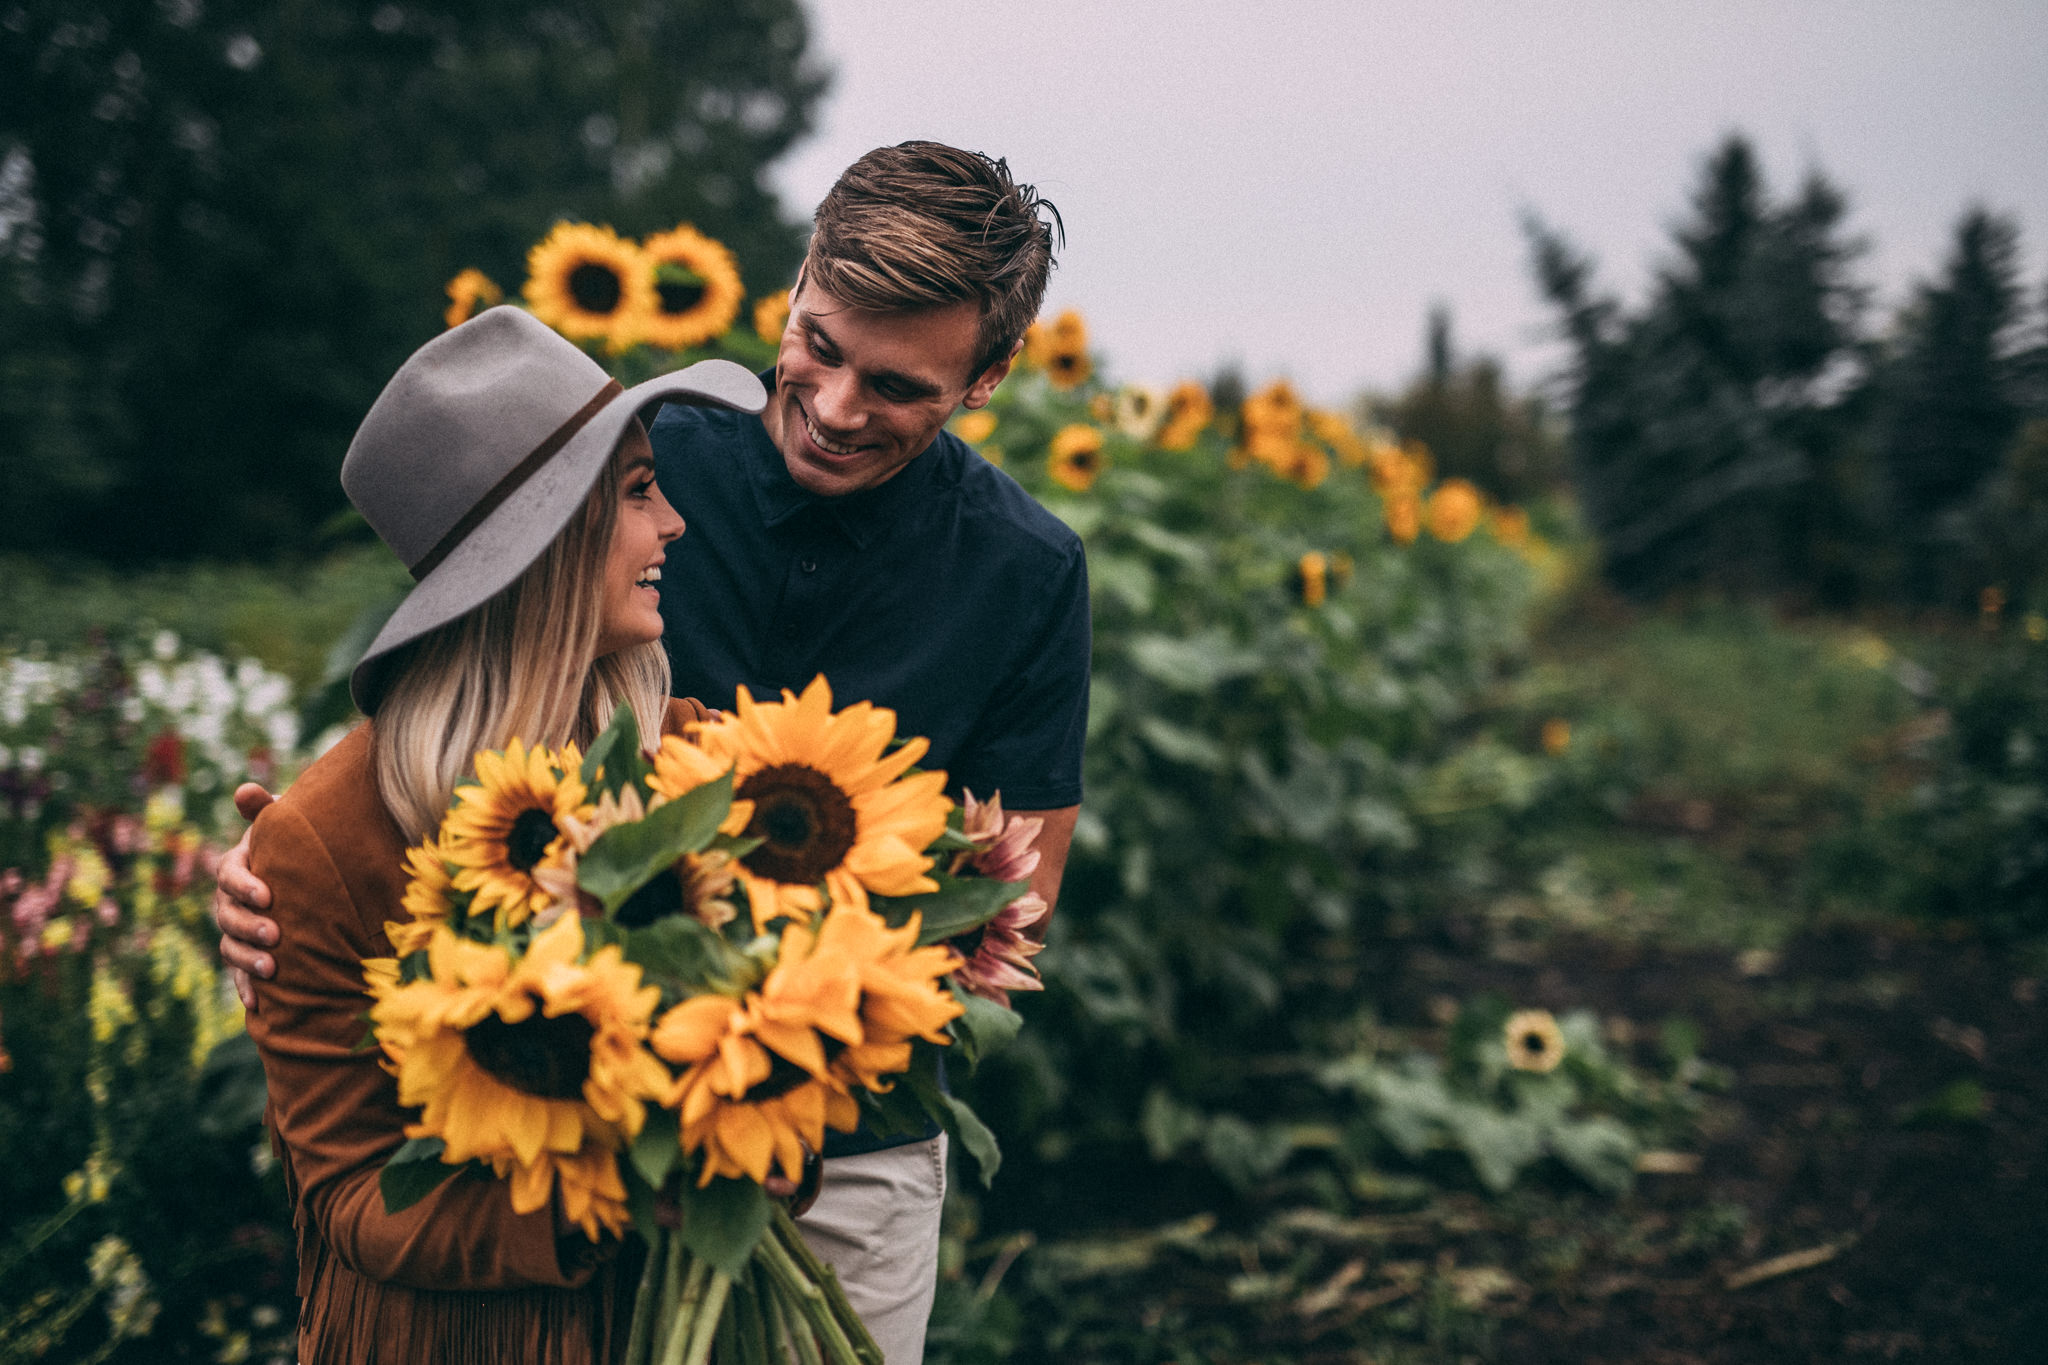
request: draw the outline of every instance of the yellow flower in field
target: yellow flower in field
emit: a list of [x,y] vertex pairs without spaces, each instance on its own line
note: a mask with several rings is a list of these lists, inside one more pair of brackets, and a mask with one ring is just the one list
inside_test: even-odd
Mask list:
[[1489,518],[1489,528],[1492,535],[1499,544],[1511,549],[1522,549],[1529,544],[1530,526],[1527,511],[1519,507],[1505,506],[1493,509]]
[[2024,632],[2028,640],[2037,643],[2048,641],[2048,618],[2037,612],[2028,612],[2024,618],[2023,623]]
[[1034,323],[1026,333],[1024,355],[1027,362],[1044,370],[1054,387],[1062,390],[1074,388],[1085,382],[1092,374],[1092,364],[1088,352],[1088,333],[1080,312],[1069,309],[1062,312],[1050,322]]
[[1090,398],[1088,408],[1090,418],[1098,424],[1106,425],[1113,421],[1115,410],[1115,403],[1112,395],[1105,393],[1097,393]]
[[782,289],[757,300],[753,312],[753,324],[757,335],[771,346],[779,344],[787,324],[790,311],[790,293],[788,289]]
[[435,929],[428,945],[429,975],[401,985],[393,974],[370,973],[372,1026],[397,1078],[400,1104],[421,1107],[420,1119],[406,1128],[408,1137],[439,1137],[449,1164],[481,1159],[510,1181],[513,1208],[525,1214],[546,1207],[560,1175],[565,1211],[596,1241],[600,1228],[619,1234],[627,1222],[614,1153],[640,1131],[647,1102],[667,1094],[669,1074],[643,1044],[660,994],[614,944],[579,962],[584,944],[580,917],[568,914],[536,936],[518,960],[502,947],[462,939],[446,928]]
[[1368,461],[1369,477],[1373,486],[1383,497],[1402,492],[1420,494],[1433,478],[1434,460],[1427,447],[1420,442],[1411,441],[1398,445],[1382,440],[1371,447]]
[[1166,399],[1157,390],[1147,385],[1129,384],[1118,390],[1114,400],[1113,421],[1122,433],[1138,441],[1150,440],[1159,430],[1167,411]]
[[1166,399],[1166,416],[1157,438],[1159,447],[1171,451],[1183,451],[1191,448],[1195,440],[1214,418],[1214,406],[1205,388],[1195,381],[1183,381],[1175,386]]
[[1049,476],[1061,486],[1075,492],[1085,492],[1107,465],[1102,433],[1092,426],[1077,423],[1066,426],[1054,436],[1048,447],[1047,463]]
[[1995,623],[1996,618],[2003,614],[2006,604],[2006,595],[2002,587],[1994,584],[1981,589],[1979,596],[1979,606],[1980,614],[1985,620],[1987,627]]
[[1328,455],[1318,447],[1304,443],[1296,448],[1293,459],[1288,471],[1288,476],[1305,489],[1313,490],[1326,481],[1331,469],[1331,462]]
[[563,821],[588,817],[587,792],[575,771],[578,760],[571,749],[562,768],[553,754],[538,745],[529,751],[516,739],[503,754],[485,751],[476,760],[477,783],[457,786],[453,807],[443,821],[442,856],[455,867],[453,888],[474,893],[471,914],[494,912],[498,929],[521,924],[555,899],[538,874],[549,868],[574,868],[575,851],[565,833]]
[[606,227],[562,221],[529,252],[524,298],[535,316],[571,340],[603,340],[611,350],[623,350],[638,341],[657,304],[653,272],[639,248]]
[[1329,560],[1321,551],[1309,551],[1301,556],[1296,567],[1296,591],[1303,604],[1311,608],[1321,606],[1326,599],[1329,579]]
[[656,301],[641,329],[639,339],[658,347],[680,351],[724,336],[738,315],[744,292],[738,268],[730,249],[684,224],[646,239],[640,248],[652,271]]
[[1519,1070],[1541,1073],[1553,1071],[1564,1058],[1565,1044],[1561,1031],[1552,1015],[1547,1010],[1524,1010],[1513,1014],[1506,1023],[1504,1035],[1511,1066]]
[[1465,539],[1477,528],[1484,514],[1484,501],[1476,487],[1463,478],[1452,478],[1444,481],[1428,498],[1424,515],[1429,530],[1435,538],[1448,543],[1456,543]]
[[1546,720],[1541,727],[1541,745],[1545,752],[1552,757],[1562,756],[1571,746],[1572,732],[1569,721],[1561,717],[1553,717]]
[[444,314],[445,326],[452,328],[466,321],[484,309],[503,302],[503,291],[480,270],[473,268],[466,268],[449,280],[445,288],[450,304]]
[[1311,409],[1306,416],[1311,431],[1337,458],[1340,464],[1347,468],[1357,468],[1366,465],[1370,454],[1369,446],[1358,434],[1349,420],[1340,413],[1328,410]]
[[895,712],[862,701],[834,714],[830,687],[821,675],[798,696],[785,689],[780,702],[760,703],[740,688],[734,714],[694,728],[695,739],[719,770],[736,768],[738,799],[751,803],[744,834],[764,842],[742,858],[737,871],[759,930],[781,916],[802,917],[822,908],[826,891],[833,905],[867,907],[869,892],[896,897],[937,890],[924,849],[943,831],[952,803],[943,793],[943,772],[909,772],[929,746],[918,737],[885,754],[895,735]]
[[409,879],[401,904],[408,917],[405,922],[386,922],[385,929],[395,953],[402,957],[426,946],[434,928],[447,922],[451,911],[449,893],[453,888],[453,881],[438,838],[407,850],[405,861]]
[[1422,525],[1422,501],[1419,495],[1411,491],[1398,491],[1385,496],[1384,508],[1387,527],[1393,540],[1400,544],[1412,544],[1419,536]]
[[994,413],[984,408],[965,412],[951,421],[951,428],[956,436],[969,444],[978,446],[992,434],[998,425],[998,420]]

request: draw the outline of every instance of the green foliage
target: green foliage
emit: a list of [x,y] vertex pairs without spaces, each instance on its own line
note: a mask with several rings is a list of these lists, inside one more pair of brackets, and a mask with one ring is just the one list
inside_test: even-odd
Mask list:
[[1467,478],[1494,497],[1521,503],[1555,491],[1566,477],[1563,431],[1539,398],[1517,396],[1509,390],[1498,361],[1484,355],[1461,359],[1454,350],[1449,311],[1440,307],[1431,313],[1425,369],[1394,401],[1372,404],[1373,414],[1401,437],[1427,445],[1441,475]]
[[1844,510],[1833,499],[1855,423],[1839,377],[1854,361],[1860,293],[1847,273],[1856,249],[1840,232],[1845,203],[1836,189],[1816,173],[1787,202],[1772,202],[1751,144],[1733,135],[1704,164],[1689,218],[1674,231],[1673,251],[1647,304],[1633,314],[1591,290],[1593,263],[1533,217],[1528,224],[1539,282],[1560,315],[1574,355],[1569,378],[1575,484],[1602,549],[1606,576],[1624,591],[1646,595],[1706,583],[1749,591],[1823,582],[1833,570]]
[[635,236],[688,220],[741,253],[763,293],[785,284],[800,255],[800,234],[782,219],[759,171],[807,130],[825,79],[806,57],[807,23],[794,0],[719,5],[617,0],[595,5],[112,4],[25,0],[0,25],[0,406],[0,495],[10,507],[4,549],[77,552],[127,564],[171,557],[257,558],[304,549],[342,503],[334,475],[355,423],[404,356],[439,329],[443,281],[472,265],[516,291],[527,246],[557,216],[603,221]]

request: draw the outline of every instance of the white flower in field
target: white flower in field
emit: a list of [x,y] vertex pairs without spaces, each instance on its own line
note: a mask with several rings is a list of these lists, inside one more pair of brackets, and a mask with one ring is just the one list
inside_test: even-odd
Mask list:
[[257,659],[246,657],[239,661],[235,669],[234,680],[237,687],[246,695],[264,680],[266,671]]
[[266,734],[273,753],[281,754],[296,748],[299,736],[299,721],[296,715],[287,710],[280,710],[269,717],[266,723]]
[[131,696],[124,699],[121,706],[122,717],[127,722],[132,724],[139,723],[144,717],[146,706],[143,698],[136,696]]
[[23,746],[17,756],[18,766],[26,773],[33,774],[39,772],[44,765],[45,757],[43,750],[36,746]]
[[289,703],[290,683],[282,676],[259,669],[259,675],[253,684],[244,684],[244,712],[252,717],[263,717],[286,707]]
[[161,630],[155,636],[152,643],[152,652],[158,660],[168,661],[176,655],[179,645],[179,637],[171,630]]

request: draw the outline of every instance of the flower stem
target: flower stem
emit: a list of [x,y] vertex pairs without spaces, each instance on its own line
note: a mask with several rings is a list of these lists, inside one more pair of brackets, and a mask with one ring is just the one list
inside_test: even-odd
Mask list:
[[647,1250],[646,1261],[636,1294],[624,1365],[648,1365],[653,1343],[657,1305],[671,1233],[661,1232]]
[[724,1317],[732,1279],[723,1270],[714,1270],[696,1308],[687,1352],[680,1358],[680,1365],[704,1365],[710,1354],[721,1321]]
[[[818,1339],[824,1358],[836,1365],[884,1365],[882,1354],[838,1291],[832,1272],[812,1258],[784,1212],[778,1208],[768,1236],[764,1236],[757,1253]],[[817,1270],[808,1272],[787,1243],[796,1238],[801,1254]]]
[[[710,1262],[692,1258],[681,1294],[663,1320],[666,1330],[663,1347],[659,1359],[660,1365],[681,1365],[711,1276]],[[673,1243],[679,1247],[681,1239],[679,1234],[673,1236]],[[678,1256],[687,1256],[686,1252],[679,1252]]]

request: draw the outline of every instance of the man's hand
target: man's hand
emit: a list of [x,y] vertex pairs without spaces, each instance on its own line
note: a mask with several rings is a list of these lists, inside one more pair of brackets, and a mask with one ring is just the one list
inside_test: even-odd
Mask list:
[[[249,976],[253,975],[267,979],[275,973],[275,960],[262,949],[275,945],[280,934],[276,922],[260,914],[271,906],[270,889],[249,870],[250,836],[246,831],[240,841],[224,856],[218,870],[213,906],[215,922],[222,933],[219,948],[245,1010],[253,1011],[258,1007]],[[238,812],[250,822],[276,798],[254,782],[241,784],[232,796]]]

